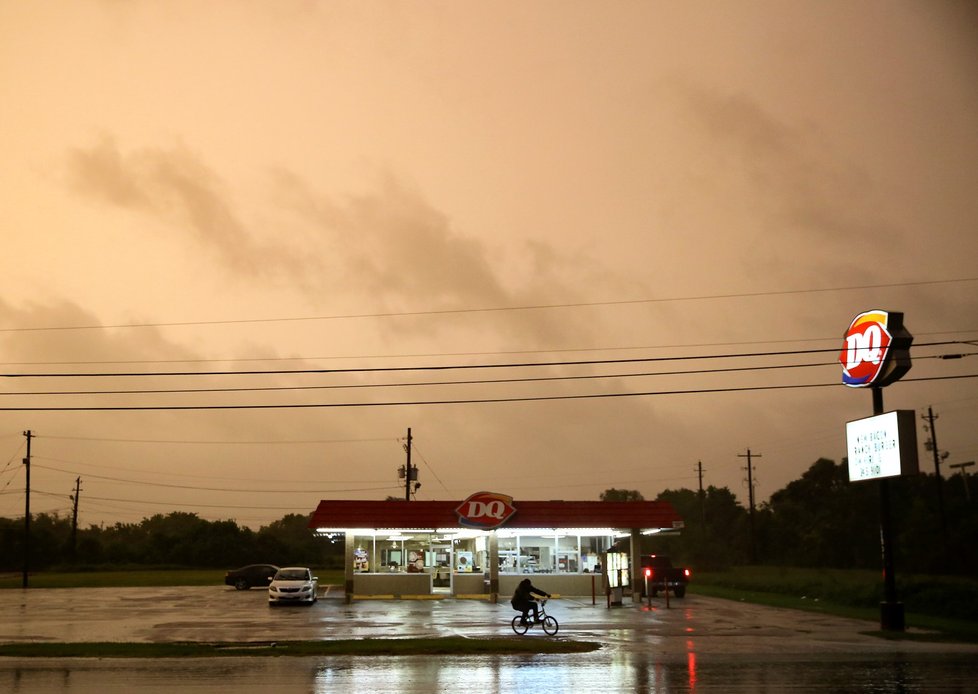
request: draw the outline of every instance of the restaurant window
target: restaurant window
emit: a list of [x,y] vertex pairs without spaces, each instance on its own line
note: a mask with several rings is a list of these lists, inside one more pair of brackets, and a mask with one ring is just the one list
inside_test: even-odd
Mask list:
[[380,571],[380,558],[378,554],[378,550],[376,537],[372,534],[355,534],[352,539],[354,544],[353,557],[353,569],[355,573],[368,573]]
[[521,568],[523,573],[553,573],[556,563],[555,536],[529,535],[521,538],[522,560]]
[[[463,532],[392,531],[369,531],[354,536],[353,568],[356,573],[430,573],[442,580],[449,573],[488,572],[488,542],[485,533],[467,535]],[[610,535],[590,535],[581,530],[558,530],[531,530],[527,535],[515,531],[503,531],[498,534],[499,574],[569,573],[574,574],[600,571],[601,554],[609,548],[613,539]]]
[[479,563],[479,558],[475,548],[475,538],[454,539],[454,570],[459,573],[469,573],[481,570]]
[[431,534],[424,532],[386,532],[381,531],[368,535],[355,535],[353,555],[354,573],[414,573],[429,572],[433,566],[431,561],[434,557],[431,551]]
[[582,572],[591,573],[601,573],[601,565],[600,565],[602,553],[606,552],[612,543],[612,538],[605,536],[581,536],[580,553],[580,564]]
[[500,535],[498,538],[498,558],[499,564],[498,569],[499,573],[506,574],[512,574],[519,573],[519,549],[518,536]]
[[581,539],[579,535],[565,535],[563,536],[558,533],[556,540],[556,565],[558,573],[578,573],[580,570],[580,545]]
[[413,534],[410,539],[405,541],[404,545],[405,557],[404,570],[408,573],[421,573],[425,572],[427,567],[426,560],[427,555],[426,551],[430,544],[430,539],[428,534],[419,536]]

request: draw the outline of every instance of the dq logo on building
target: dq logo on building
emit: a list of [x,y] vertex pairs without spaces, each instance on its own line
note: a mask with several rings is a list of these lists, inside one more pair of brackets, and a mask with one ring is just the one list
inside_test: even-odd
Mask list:
[[861,313],[855,317],[844,335],[844,343],[839,359],[843,367],[843,384],[854,387],[884,386],[901,378],[910,368],[909,348],[913,338],[902,326],[903,313],[874,310]]
[[490,529],[500,526],[516,512],[512,497],[504,494],[483,491],[473,494],[460,504],[456,509],[460,524],[467,527],[481,529]]

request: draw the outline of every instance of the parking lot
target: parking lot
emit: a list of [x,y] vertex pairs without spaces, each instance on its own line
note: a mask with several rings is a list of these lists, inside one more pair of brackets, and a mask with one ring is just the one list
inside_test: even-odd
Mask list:
[[[447,679],[466,676],[483,691],[559,691],[582,686],[619,691],[808,691],[852,691],[844,683],[884,682],[876,691],[971,691],[978,678],[978,645],[886,640],[866,633],[878,628],[874,623],[689,595],[666,608],[664,599],[652,600],[652,606],[629,604],[611,608],[588,599],[558,599],[547,608],[561,623],[557,637],[598,642],[602,648],[586,655],[449,657],[351,658],[246,658],[203,663],[194,658],[178,662],[92,661],[46,663],[41,660],[0,658],[0,691],[93,693],[132,691],[137,682],[141,691],[169,691],[175,683],[196,683],[207,691],[406,691],[436,691],[446,686]],[[347,603],[332,589],[314,605],[269,608],[265,590],[236,591],[227,586],[176,588],[17,589],[0,591],[0,642],[91,641],[167,642],[180,641],[250,641],[260,645],[284,640],[461,636],[471,638],[511,636],[511,606],[478,600],[369,600]],[[536,629],[525,638],[548,638]]]
[[[485,637],[512,635],[509,624],[514,613],[506,600],[494,605],[484,600],[357,600],[348,605],[334,587],[321,587],[321,599],[314,605],[269,608],[265,590],[238,591],[224,586],[202,587],[39,589],[0,591],[0,641],[119,641],[142,642],[193,641],[262,641],[344,638],[395,638],[455,635]],[[873,623],[709,598],[692,594],[682,600],[673,598],[668,609],[663,598],[653,599],[651,607],[632,604],[626,596],[624,606],[608,608],[600,598],[595,606],[588,597],[552,600],[548,610],[561,622],[560,637],[597,641],[610,648],[647,648],[653,643],[660,651],[686,652],[693,646],[701,652],[722,653],[804,652],[871,653],[901,651],[978,651],[978,646],[888,641],[864,634],[878,627]]]

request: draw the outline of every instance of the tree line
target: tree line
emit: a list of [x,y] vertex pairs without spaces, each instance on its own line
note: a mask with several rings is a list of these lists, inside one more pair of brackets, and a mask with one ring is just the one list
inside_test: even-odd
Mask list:
[[[873,569],[881,569],[881,517],[880,486],[878,481],[849,482],[847,465],[823,458],[816,461],[801,477],[775,493],[752,513],[738,502],[729,489],[710,487],[701,492],[685,489],[663,491],[657,498],[671,502],[685,521],[684,531],[677,536],[652,539],[656,551],[667,552],[693,566],[718,569],[752,563],[786,566]],[[888,480],[894,559],[899,570],[919,574],[978,576],[978,554],[973,550],[978,533],[978,503],[970,498],[968,484],[974,484],[974,477],[939,479],[935,474],[912,475]]]
[[[644,551],[666,552],[679,561],[705,571],[755,563],[787,566],[880,569],[880,502],[878,481],[849,483],[846,465],[820,458],[799,478],[778,491],[751,513],[728,488],[710,486],[701,491],[682,488],[664,491],[656,498],[671,502],[686,524],[679,535],[646,538]],[[35,570],[89,567],[129,566],[234,567],[250,563],[295,564],[337,569],[343,566],[343,542],[315,536],[308,528],[306,515],[290,514],[255,531],[230,520],[207,521],[192,513],[156,514],[137,523],[119,523],[107,527],[91,526],[73,531],[71,520],[54,514],[32,514],[30,569]],[[978,533],[978,504],[970,498],[966,484],[974,484],[974,476],[938,480],[935,474],[923,474],[889,480],[895,559],[900,572],[978,576],[978,553],[973,550]],[[0,518],[0,571],[18,571],[23,568],[24,519]],[[640,500],[643,496],[635,490],[609,489],[600,496],[604,500]]]
[[[32,514],[30,530],[30,551],[29,566],[30,570],[150,566],[158,567],[232,568],[251,563],[270,563],[280,565],[307,565],[325,568],[342,568],[343,545],[315,535],[308,528],[308,515],[290,514],[255,531],[230,520],[208,521],[193,513],[173,512],[168,514],[158,514],[136,523],[117,523],[109,527],[92,526],[74,531],[71,520],[54,514]],[[18,571],[23,569],[25,532],[23,519],[1,518],[0,523],[0,571]]]

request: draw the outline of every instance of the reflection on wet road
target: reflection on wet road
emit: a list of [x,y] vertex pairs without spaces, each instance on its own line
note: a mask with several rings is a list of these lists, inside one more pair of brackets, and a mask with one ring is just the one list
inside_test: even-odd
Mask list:
[[908,693],[952,692],[963,694],[976,691],[977,666],[960,658],[936,655],[900,656],[871,660],[834,656],[820,660],[708,658],[691,654],[683,661],[646,654],[599,653],[586,656],[538,656],[354,658],[236,658],[224,660],[108,661],[77,660],[59,663],[24,661],[0,671],[0,691],[16,694],[108,694],[138,691],[142,694],[168,693],[182,691],[251,693],[418,692],[466,690],[480,694],[518,692],[646,692],[650,694],[681,692],[891,692]]
[[[492,692],[786,692],[978,692],[978,645],[884,640],[864,633],[877,628],[877,624],[689,595],[670,609],[659,603],[611,608],[586,600],[556,599],[552,611],[562,623],[559,638],[599,642],[603,647],[588,654],[532,656],[432,657],[276,657],[143,660],[109,659],[0,659],[0,694],[111,694],[115,692],[277,692],[425,692],[462,690],[461,694]],[[475,638],[510,636],[511,608],[482,601],[362,601],[347,605],[341,600],[322,600],[314,606],[269,609],[262,591],[239,592],[221,587],[191,588],[34,590],[0,590],[0,642],[49,641],[248,641],[266,644],[282,640],[461,636]]]

